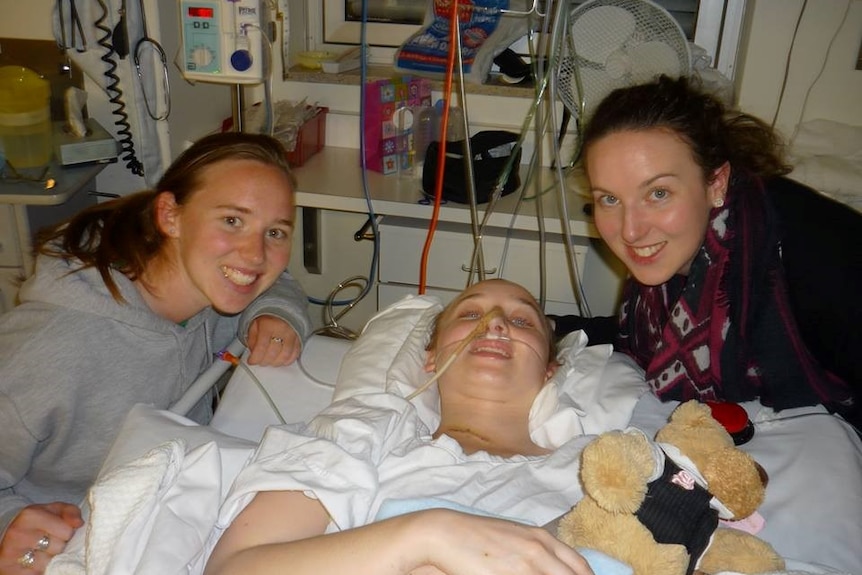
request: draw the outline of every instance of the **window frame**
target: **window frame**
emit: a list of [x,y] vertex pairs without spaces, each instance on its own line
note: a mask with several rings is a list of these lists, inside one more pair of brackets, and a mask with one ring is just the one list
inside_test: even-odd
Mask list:
[[[706,50],[711,59],[713,67],[729,79],[733,79],[746,10],[747,0],[700,0],[695,28],[694,43]],[[344,17],[343,0],[309,0],[303,11],[306,23],[306,48],[310,50],[338,50],[351,45],[359,45],[362,23],[346,21]],[[369,45],[369,60],[375,64],[391,64],[396,49],[421,27],[415,25],[369,22],[366,26],[366,38]]]

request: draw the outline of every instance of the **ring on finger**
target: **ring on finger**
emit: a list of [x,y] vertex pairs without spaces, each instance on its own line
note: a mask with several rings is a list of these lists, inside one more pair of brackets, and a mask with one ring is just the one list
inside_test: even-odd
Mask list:
[[36,551],[34,549],[30,549],[20,556],[17,561],[23,568],[27,569],[32,568],[35,563],[35,555]]
[[48,535],[44,534],[38,541],[35,548],[36,550],[43,551],[47,550],[50,545],[50,539]]
[[283,338],[277,336],[273,336],[272,338],[271,336],[271,341],[276,343],[283,344],[284,341]]

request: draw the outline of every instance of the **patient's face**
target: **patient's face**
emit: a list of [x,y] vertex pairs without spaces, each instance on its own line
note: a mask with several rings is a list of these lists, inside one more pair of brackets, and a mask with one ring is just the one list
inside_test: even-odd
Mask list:
[[464,341],[469,341],[446,372],[459,373],[472,380],[480,379],[492,382],[506,379],[539,389],[554,371],[556,364],[550,356],[549,342],[552,335],[544,315],[532,295],[519,285],[503,280],[489,280],[472,285],[446,308],[439,319],[436,346],[428,352],[426,371],[437,371],[459,348]]

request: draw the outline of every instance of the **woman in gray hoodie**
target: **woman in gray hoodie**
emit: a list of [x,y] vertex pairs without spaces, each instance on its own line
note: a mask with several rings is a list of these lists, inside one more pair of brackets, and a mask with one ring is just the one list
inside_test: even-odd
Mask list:
[[[20,304],[0,318],[0,535],[0,574],[23,568],[40,574],[83,522],[77,505],[94,479],[128,410],[137,402],[168,409],[215,360],[215,355],[238,336],[250,347],[249,363],[284,365],[294,361],[311,329],[305,294],[287,270],[295,221],[295,183],[279,141],[263,135],[227,133],[205,137],[181,154],[153,189],[90,207],[64,223],[42,233],[38,239],[36,272],[20,286]],[[202,424],[212,416],[212,399],[206,396],[188,415]]]

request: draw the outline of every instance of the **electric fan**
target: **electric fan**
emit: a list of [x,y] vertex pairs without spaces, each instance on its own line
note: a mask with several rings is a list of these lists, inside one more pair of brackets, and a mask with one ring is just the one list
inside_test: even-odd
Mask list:
[[587,120],[592,110],[608,93],[617,88],[647,82],[662,74],[674,77],[688,75],[691,71],[691,57],[689,45],[679,23],[662,7],[649,0],[589,0],[569,9],[556,45],[555,81],[557,94],[569,113],[581,123]]

